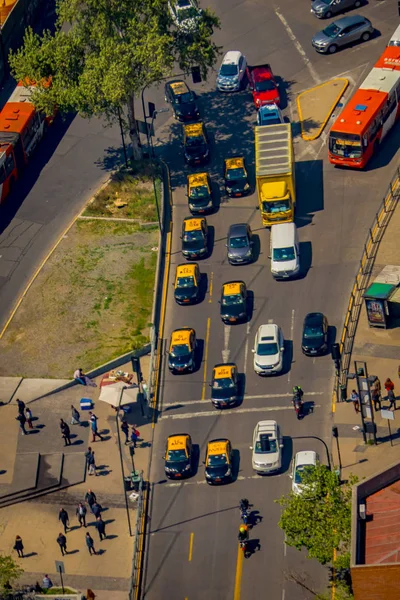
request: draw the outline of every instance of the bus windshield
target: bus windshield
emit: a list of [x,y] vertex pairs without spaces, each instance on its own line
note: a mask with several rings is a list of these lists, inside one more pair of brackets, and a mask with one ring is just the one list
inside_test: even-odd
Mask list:
[[361,136],[354,134],[341,133],[332,131],[331,130],[329,140],[329,149],[332,154],[347,158],[361,158],[362,154]]

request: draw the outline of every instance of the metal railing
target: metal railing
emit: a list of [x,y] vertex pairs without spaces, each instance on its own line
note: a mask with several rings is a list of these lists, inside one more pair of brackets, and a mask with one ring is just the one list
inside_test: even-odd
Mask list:
[[140,477],[137,500],[136,499],[137,507],[136,524],[134,534],[134,544],[132,564],[131,579],[129,594],[129,600],[138,600],[140,591],[144,546],[144,542],[146,523],[147,501],[147,489],[146,484],[143,478],[143,472],[142,470]]
[[368,286],[370,277],[375,261],[379,246],[390,220],[400,198],[400,167],[398,167],[395,174],[390,183],[387,191],[374,218],[373,224],[369,229],[362,256],[351,293],[340,340],[341,357],[340,362],[340,371],[336,374],[335,389],[337,400],[341,401],[341,389],[346,390],[352,351],[363,300],[363,296]]

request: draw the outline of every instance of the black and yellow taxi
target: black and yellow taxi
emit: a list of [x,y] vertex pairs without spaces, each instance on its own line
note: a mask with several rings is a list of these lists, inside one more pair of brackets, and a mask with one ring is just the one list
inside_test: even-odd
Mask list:
[[200,289],[201,275],[199,267],[197,263],[187,263],[185,264],[177,265],[174,285],[174,297],[176,302],[181,305],[186,304],[192,304],[198,302],[200,295]]
[[235,363],[227,363],[225,364],[218,364],[214,366],[212,374],[211,384],[211,397],[212,403],[217,409],[236,404],[238,400],[238,370]]
[[232,449],[230,441],[227,439],[215,439],[208,442],[206,451],[205,464],[205,474],[206,482],[211,485],[225,483],[232,480]]
[[224,168],[225,188],[228,196],[235,197],[240,197],[245,195],[250,192],[250,187],[244,157],[233,157],[224,160]]
[[193,120],[198,119],[200,114],[196,100],[196,94],[190,90],[186,83],[182,80],[175,80],[165,83],[165,100],[170,103],[175,117],[179,121]]
[[231,324],[241,322],[247,319],[247,291],[246,284],[242,281],[230,281],[222,285],[220,304],[220,313],[222,321],[227,324]]
[[192,259],[203,258],[207,256],[208,252],[208,227],[206,219],[203,217],[196,218],[192,217],[187,217],[183,220],[182,229],[182,253],[184,257],[190,260]]
[[177,434],[171,435],[167,438],[165,456],[165,473],[168,478],[175,479],[187,477],[192,474],[192,443],[191,436],[186,433]]
[[190,165],[195,165],[207,162],[209,161],[209,143],[205,127],[203,122],[197,122],[183,125],[183,141],[184,155],[186,163]]
[[187,192],[189,208],[192,214],[201,214],[211,212],[214,207],[211,192],[211,188],[209,175],[206,173],[197,173],[195,174],[188,175],[187,180]]
[[172,331],[168,359],[168,367],[172,373],[179,373],[192,372],[195,368],[196,335],[195,330],[191,328],[183,328]]

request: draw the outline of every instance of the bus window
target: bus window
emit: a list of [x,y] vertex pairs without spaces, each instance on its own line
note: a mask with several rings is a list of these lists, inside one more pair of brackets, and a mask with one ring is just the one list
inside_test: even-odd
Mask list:
[[7,177],[11,174],[15,167],[14,155],[15,154],[11,153],[6,157],[5,164],[5,176]]
[[331,131],[329,141],[329,148],[331,153],[335,155],[347,158],[360,158],[362,155],[361,139],[360,136],[353,134],[342,133]]

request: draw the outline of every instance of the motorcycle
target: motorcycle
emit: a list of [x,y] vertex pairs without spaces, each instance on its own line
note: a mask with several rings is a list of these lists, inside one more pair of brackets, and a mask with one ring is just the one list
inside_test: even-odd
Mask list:
[[242,518],[244,524],[246,525],[248,524],[249,512],[250,505],[248,499],[244,499],[240,501],[240,502],[241,520]]
[[303,406],[302,401],[300,396],[295,396],[293,399],[293,403],[295,410],[298,421],[299,420],[302,418],[303,414]]

